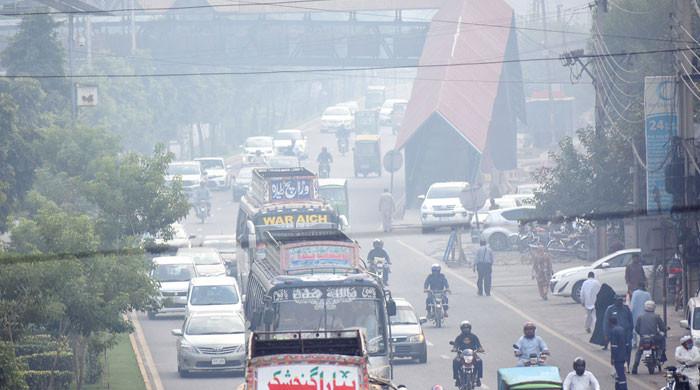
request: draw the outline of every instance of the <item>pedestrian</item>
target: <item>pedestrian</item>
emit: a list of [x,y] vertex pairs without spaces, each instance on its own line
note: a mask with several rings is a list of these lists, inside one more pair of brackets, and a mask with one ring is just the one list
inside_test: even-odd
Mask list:
[[385,188],[379,199],[379,211],[381,215],[382,225],[384,232],[390,232],[392,229],[392,220],[393,214],[395,210],[395,203],[392,195],[388,188]]
[[613,315],[607,318],[607,325],[610,329],[610,335],[609,339],[610,343],[611,359],[611,363],[615,370],[615,390],[627,390],[625,370],[625,363],[629,357],[628,348],[626,344],[627,338],[626,332],[624,328],[618,324],[618,319],[616,315]]
[[612,333],[612,328],[608,326],[610,317],[616,317],[617,325],[624,329],[626,342],[623,344],[618,343],[620,348],[625,347],[627,348],[627,357],[626,361],[628,364],[628,369],[631,358],[631,343],[634,326],[632,322],[632,315],[630,309],[624,302],[624,295],[617,295],[615,299],[615,303],[609,306],[606,310],[604,317],[604,325],[606,325],[604,332],[610,341],[611,339]]
[[602,346],[605,351],[607,349],[608,341],[604,331],[605,327],[603,322],[607,308],[614,303],[616,294],[612,288],[607,284],[603,283],[597,295],[596,294],[595,309],[596,319],[600,319],[595,322],[595,327],[592,335],[589,341],[591,343]]
[[632,255],[631,262],[626,266],[625,271],[625,280],[627,284],[628,289],[628,293],[631,297],[632,292],[643,282],[646,283],[646,276],[641,262],[641,258],[639,254],[636,253]]
[[601,288],[600,282],[595,278],[595,274],[591,270],[588,274],[587,280],[583,282],[580,291],[580,301],[586,312],[586,317],[584,326],[587,333],[591,333],[591,329],[596,321],[596,309],[595,311],[596,298]]
[[566,377],[563,383],[563,390],[600,390],[600,385],[596,378],[590,371],[586,370],[586,361],[581,357],[574,358],[573,369]]
[[533,255],[532,280],[534,278],[537,282],[539,293],[543,300],[547,300],[548,290],[549,283],[553,273],[551,259],[544,246],[538,246]]
[[[637,324],[637,320],[644,312],[644,305],[646,301],[652,300],[651,295],[645,289],[645,283],[641,282],[633,292],[631,298],[630,302],[630,306],[632,314],[633,324]],[[638,335],[636,331],[634,334],[632,346],[635,347],[637,344]]]
[[474,263],[473,270],[477,272],[478,277],[477,279],[478,295],[481,296],[483,295],[490,296],[492,277],[493,253],[490,248],[488,248],[486,241],[482,239],[480,242],[480,246],[477,250]]
[[675,353],[675,357],[677,361],[681,366],[678,372],[684,375],[688,378],[690,390],[698,390],[698,386],[700,382],[700,373],[698,370],[698,364],[700,364],[700,350],[694,345],[693,338],[688,335],[681,337],[680,341],[681,345],[676,348]]

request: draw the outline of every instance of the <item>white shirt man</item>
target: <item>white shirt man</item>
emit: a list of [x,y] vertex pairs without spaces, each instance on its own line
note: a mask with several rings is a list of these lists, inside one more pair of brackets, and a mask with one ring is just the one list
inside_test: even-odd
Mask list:
[[587,280],[583,282],[580,292],[580,300],[586,311],[585,329],[589,334],[596,320],[595,304],[597,295],[601,287],[601,283],[596,279],[593,272],[589,272]]
[[681,345],[676,348],[675,353],[675,357],[678,363],[682,364],[684,366],[680,369],[680,373],[684,374],[688,378],[691,390],[698,390],[698,385],[700,381],[700,373],[698,369],[698,364],[700,364],[700,350],[695,346],[691,336],[686,335],[680,339]]
[[582,375],[578,375],[575,371],[572,371],[568,374],[563,383],[563,390],[600,390],[600,386],[599,383],[595,377],[591,372],[586,370]]

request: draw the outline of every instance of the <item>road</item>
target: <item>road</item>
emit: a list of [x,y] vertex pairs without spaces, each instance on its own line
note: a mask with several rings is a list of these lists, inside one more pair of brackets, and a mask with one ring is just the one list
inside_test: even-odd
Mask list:
[[[544,302],[538,296],[535,282],[531,280],[529,266],[521,264],[517,254],[500,252],[496,254],[493,294],[489,297],[480,297],[476,295],[475,276],[469,268],[444,269],[454,294],[450,296],[450,316],[444,328],[436,329],[427,324],[425,331],[429,347],[428,364],[397,363],[394,370],[395,382],[408,385],[411,389],[427,389],[438,383],[451,388],[451,361],[453,355],[447,342],[457,335],[459,322],[464,319],[470,320],[475,334],[479,336],[486,350],[483,389],[496,389],[496,369],[511,366],[515,363],[511,346],[522,333],[522,323],[530,319],[538,325],[538,334],[544,338],[552,352],[550,363],[559,367],[563,377],[570,371],[573,359],[580,355],[587,360],[589,369],[597,376],[603,389],[614,389],[608,353],[587,342],[588,337],[583,328],[584,310],[571,300],[554,297]],[[438,262],[447,241],[448,233],[444,231],[422,236],[417,224],[417,213],[409,211],[391,236],[380,233],[377,201],[382,189],[388,186],[389,178],[386,174],[380,178],[352,178],[352,158],[350,154],[344,157],[337,156],[334,135],[320,134],[315,123],[311,123],[307,129],[310,155],[315,156],[320,150],[321,145],[328,145],[336,160],[332,168],[331,177],[349,177],[350,207],[350,236],[357,239],[364,250],[370,249],[372,238],[382,237],[393,262],[390,286],[393,296],[407,298],[416,308],[419,315],[423,315],[425,297],[421,286],[433,263]],[[164,389],[232,389],[242,382],[242,378],[232,375],[199,376],[183,379],[178,377],[176,363],[175,338],[170,335],[170,330],[181,326],[182,318],[167,318],[150,321],[140,314],[138,319]],[[213,216],[204,225],[188,218],[185,223],[188,232],[199,237],[211,234],[233,234],[237,207],[228,192],[214,193]],[[664,379],[660,375],[652,376],[643,374],[629,380],[630,389],[659,389]],[[382,130],[383,151],[389,150],[394,140],[388,128]],[[465,249],[471,254],[476,248],[473,243],[465,243]],[[555,263],[556,270],[577,264],[573,262],[564,264]],[[395,178],[397,188],[401,188],[403,172]]]

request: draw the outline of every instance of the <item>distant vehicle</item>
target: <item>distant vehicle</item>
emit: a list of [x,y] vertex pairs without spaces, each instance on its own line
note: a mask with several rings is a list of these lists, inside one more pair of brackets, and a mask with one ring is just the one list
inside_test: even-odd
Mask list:
[[228,275],[234,277],[238,277],[238,269],[236,255],[236,240],[235,235],[210,235],[204,237],[201,246],[204,247],[213,248],[217,250],[224,261]]
[[293,156],[299,159],[304,159],[309,158],[306,149],[306,138],[301,130],[297,129],[285,129],[277,131],[274,140],[274,144],[277,155]]
[[200,163],[202,171],[205,173],[208,187],[214,189],[226,189],[230,187],[230,176],[223,158],[215,157],[205,157],[194,159]]
[[418,360],[419,363],[427,363],[427,343],[422,326],[428,319],[418,317],[412,305],[406,300],[402,298],[394,298],[396,305],[396,315],[390,317],[390,326],[395,358],[410,358]]
[[321,117],[321,132],[334,132],[339,128],[344,127],[350,130],[354,128],[354,116],[350,108],[341,106],[331,106],[324,111]]
[[191,257],[194,261],[198,276],[222,276],[226,275],[226,269],[223,260],[216,249],[212,248],[198,247],[194,247],[190,248],[182,248],[178,250],[177,255],[180,256],[186,256]]
[[245,321],[239,313],[197,313],[188,317],[180,329],[174,329],[170,332],[179,338],[176,343],[178,372],[181,377],[187,377],[193,372],[237,371],[243,373],[246,362],[246,342]]
[[408,103],[400,102],[395,103],[392,111],[390,115],[390,121],[392,128],[392,133],[395,134],[397,133],[401,126],[406,113]]
[[275,153],[273,137],[265,136],[255,136],[253,137],[248,137],[242,146],[244,150],[244,164],[262,164],[269,160]]
[[442,182],[440,183],[433,183],[429,188],[426,194],[418,197],[422,202],[421,209],[421,225],[423,233],[428,232],[440,227],[453,226],[466,226],[470,224],[473,213],[465,208],[462,204],[460,197],[463,189],[470,184],[467,182]]
[[349,200],[348,195],[347,180],[345,179],[327,178],[329,179],[319,179],[318,183],[319,197],[330,203],[339,215],[343,215],[349,221]]
[[170,225],[172,232],[172,237],[166,241],[163,237],[163,233],[159,232],[154,237],[148,236],[144,236],[145,248],[149,253],[170,253],[174,254],[179,248],[187,248],[191,247],[191,239],[196,236],[189,236],[182,225],[178,223],[174,223]]
[[362,134],[355,137],[355,143],[353,149],[353,165],[355,178],[361,175],[365,177],[371,173],[381,176],[383,167],[382,168],[381,153],[381,139],[379,135]]
[[379,127],[378,118],[378,114],[377,110],[361,110],[355,113],[355,130],[357,134],[378,134]]
[[347,107],[348,107],[353,115],[360,109],[359,105],[357,101],[345,101],[347,102],[343,102],[336,104],[336,106]]
[[180,256],[153,257],[153,268],[151,272],[151,277],[159,284],[159,293],[158,300],[160,304],[161,308],[148,311],[148,319],[155,319],[157,314],[162,313],[166,314],[179,313],[184,313],[187,303],[187,294],[190,280],[198,275],[197,274],[192,257]]
[[300,167],[300,161],[297,157],[291,156],[275,156],[270,159],[268,164],[270,168],[296,168]]
[[516,190],[516,194],[534,194],[535,191],[539,189],[540,186],[537,184],[520,184],[522,185],[517,185]]
[[478,211],[478,215],[480,223],[485,220],[490,211],[517,207],[534,205],[534,199],[533,195],[527,194],[507,194],[497,198],[493,198],[493,205],[491,198],[487,198],[484,202],[484,204]]
[[537,389],[548,390],[562,389],[562,382],[558,366],[545,366],[513,367],[511,368],[499,368],[497,372],[497,390]]
[[202,312],[243,313],[243,308],[240,294],[236,280],[234,278],[226,276],[219,276],[217,277],[197,277],[190,280],[188,292],[188,297],[186,309],[186,316],[196,313]]
[[242,167],[238,173],[235,177],[233,182],[232,189],[233,200],[237,201],[244,195],[246,194],[250,186],[252,179],[252,170],[257,167]]
[[365,109],[371,110],[378,109],[382,105],[385,100],[386,92],[386,87],[379,85],[371,85],[367,87],[365,95]]
[[529,219],[534,213],[535,208],[532,206],[524,206],[522,207],[515,207],[492,210],[487,213],[484,219],[479,221],[482,225],[481,239],[485,240],[493,250],[504,250],[508,249],[516,242],[519,231],[520,221]]
[[[641,255],[641,249],[627,249],[615,252],[602,258],[587,266],[574,267],[565,269],[555,273],[552,277],[550,283],[550,290],[553,295],[567,297],[571,297],[575,302],[580,302],[580,290],[583,283],[587,278],[588,272],[594,272],[597,279],[602,283],[607,283],[618,294],[623,294],[627,293],[627,286],[625,280],[625,268],[631,261],[632,255],[637,254]],[[648,278],[650,278],[654,262],[642,255],[643,267]]]
[[381,125],[387,125],[391,124],[391,115],[394,110],[394,105],[398,103],[406,104],[408,100],[402,99],[387,99],[382,105],[379,111],[379,120]]
[[186,161],[184,162],[173,162],[168,165],[167,171],[165,179],[167,183],[172,183],[177,178],[181,179],[183,190],[190,194],[199,188],[203,177],[200,163],[195,161]]

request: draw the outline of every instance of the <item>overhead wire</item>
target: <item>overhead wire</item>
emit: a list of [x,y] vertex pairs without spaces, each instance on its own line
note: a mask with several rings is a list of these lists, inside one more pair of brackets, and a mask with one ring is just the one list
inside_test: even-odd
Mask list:
[[[593,17],[593,26],[596,30],[597,34],[593,35],[593,41],[596,41],[596,37],[604,52],[609,52],[609,48],[606,43],[604,39],[602,39],[602,34],[598,25],[598,22]],[[631,70],[627,69],[621,65],[616,61],[612,59],[613,64],[621,71],[630,74],[637,74],[639,70]],[[619,77],[623,80],[625,78]]]

